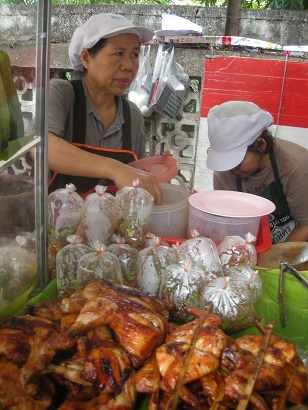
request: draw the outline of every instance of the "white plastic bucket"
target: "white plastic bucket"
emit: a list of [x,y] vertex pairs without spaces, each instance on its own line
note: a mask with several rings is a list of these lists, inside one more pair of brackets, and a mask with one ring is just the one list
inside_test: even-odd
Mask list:
[[186,238],[188,218],[188,200],[190,193],[187,188],[168,183],[161,183],[160,185],[162,190],[163,200],[161,205],[157,205],[153,207],[150,224],[149,223],[148,231],[158,236],[166,236],[178,238]]

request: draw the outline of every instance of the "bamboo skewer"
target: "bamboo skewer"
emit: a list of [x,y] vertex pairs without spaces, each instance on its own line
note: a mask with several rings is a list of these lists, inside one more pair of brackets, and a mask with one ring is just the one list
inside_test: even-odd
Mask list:
[[191,343],[186,353],[183,361],[183,365],[177,379],[172,395],[169,400],[168,410],[176,410],[180,396],[182,386],[184,382],[186,372],[188,368],[195,346],[198,336],[203,324],[205,319],[209,312],[207,310],[202,312],[195,330],[192,337]]
[[254,386],[260,370],[265,354],[271,335],[274,323],[270,321],[267,326],[262,343],[261,345],[253,367],[252,372],[247,382],[245,387],[243,396],[239,402],[238,407],[237,405],[237,410],[246,410],[249,403],[252,392],[253,392]]

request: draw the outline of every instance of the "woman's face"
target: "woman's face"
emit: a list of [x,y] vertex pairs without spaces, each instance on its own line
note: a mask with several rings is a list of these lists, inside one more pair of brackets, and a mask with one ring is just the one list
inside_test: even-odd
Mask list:
[[86,70],[86,77],[87,85],[95,89],[102,91],[106,94],[115,95],[120,95],[124,93],[130,85],[137,73],[139,66],[140,43],[136,34],[120,34],[108,39],[105,45],[92,57],[87,50],[83,49],[81,56],[81,60]]
[[261,165],[263,154],[254,152],[251,152],[247,151],[245,156],[242,162],[236,167],[230,170],[231,174],[238,177],[243,178],[247,178],[252,175],[255,174],[261,170]]

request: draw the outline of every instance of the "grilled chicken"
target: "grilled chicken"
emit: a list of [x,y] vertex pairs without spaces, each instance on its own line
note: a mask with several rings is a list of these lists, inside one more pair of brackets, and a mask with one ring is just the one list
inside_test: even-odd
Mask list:
[[[271,336],[268,346],[265,351],[264,359],[258,373],[254,387],[254,392],[252,400],[256,408],[264,410],[269,408],[260,395],[265,394],[275,397],[281,396],[281,392],[286,392],[285,400],[290,403],[298,404],[303,403],[308,399],[308,375],[307,371],[298,361],[295,357],[295,349],[293,344],[279,339],[275,336]],[[245,386],[253,369],[263,339],[263,335],[245,335],[235,340],[233,345],[229,348],[225,349],[222,358],[222,366],[231,372],[225,379],[225,388],[226,394],[225,398],[231,399],[237,403],[243,396]]]
[[48,376],[42,376],[37,380],[25,386],[21,381],[22,380],[20,366],[3,358],[0,361],[0,409],[21,410],[42,410],[49,409],[55,395],[55,387]]
[[[223,331],[216,325],[220,323],[218,318],[213,315],[209,315],[208,319],[205,320],[198,334],[195,345],[183,383],[188,383],[217,370],[220,365],[220,357],[227,344],[227,338]],[[198,319],[195,320],[180,327],[179,327],[171,334],[166,338],[166,342],[156,350],[156,355],[160,372],[163,378],[163,383],[167,390],[174,387],[178,373],[182,367],[184,356],[191,344],[192,338],[198,324]]]
[[189,312],[200,318],[181,326],[168,323],[168,310],[162,302],[154,299],[138,290],[99,280],[90,283],[82,290],[58,302],[44,302],[26,309],[27,315],[0,321],[0,409],[21,410],[43,410],[53,408],[60,385],[68,395],[55,405],[61,410],[90,409],[97,410],[129,410],[134,408],[136,400],[136,391],[149,394],[148,410],[183,409],[235,409],[245,396],[248,383],[260,351],[264,352],[264,358],[254,381],[252,393],[247,396],[250,402],[249,407],[261,410],[283,409],[293,404],[302,405],[307,402],[307,370],[295,353],[295,346],[272,335],[267,346],[263,349],[263,335],[247,335],[234,340],[222,331],[220,318],[212,314],[188,307]]
[[80,334],[102,325],[108,324],[120,345],[130,354],[131,360],[135,367],[139,367],[151,354],[155,348],[161,344],[168,330],[168,322],[166,318],[147,308],[140,304],[121,297],[107,295],[103,297],[98,297],[90,300],[85,304],[75,322],[70,328],[70,332],[74,334]]
[[75,395],[71,394],[59,408],[59,410],[125,410],[129,410],[133,409],[136,401],[136,392],[134,382],[134,372],[132,372],[127,380],[123,384],[120,392],[116,395],[110,393],[104,392],[99,394],[93,398],[86,400],[78,399]]

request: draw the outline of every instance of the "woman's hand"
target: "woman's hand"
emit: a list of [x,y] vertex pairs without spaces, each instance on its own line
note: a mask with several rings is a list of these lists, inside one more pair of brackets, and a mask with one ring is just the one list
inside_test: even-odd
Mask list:
[[120,164],[127,169],[122,169],[121,171],[117,172],[113,175],[113,180],[115,184],[119,189],[125,186],[132,186],[134,181],[138,179],[139,181],[139,187],[140,187],[146,190],[153,196],[155,205],[160,205],[162,202],[162,193],[161,188],[159,184],[153,174],[144,171],[136,170],[128,165]]

